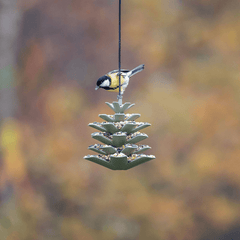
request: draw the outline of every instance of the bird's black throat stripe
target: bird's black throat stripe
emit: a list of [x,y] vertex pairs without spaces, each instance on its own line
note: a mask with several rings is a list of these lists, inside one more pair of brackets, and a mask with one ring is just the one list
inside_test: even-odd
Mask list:
[[[106,90],[115,90],[119,88],[119,86],[118,86],[114,88],[108,87],[100,87]],[[121,86],[122,86],[122,85],[121,84]]]

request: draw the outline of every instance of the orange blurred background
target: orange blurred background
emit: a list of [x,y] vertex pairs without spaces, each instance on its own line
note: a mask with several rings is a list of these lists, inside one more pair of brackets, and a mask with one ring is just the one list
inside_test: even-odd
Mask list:
[[0,112],[1,130],[0,139],[1,147],[0,170],[0,239],[7,240],[206,240],[230,240],[240,239],[240,69],[240,2],[236,0],[134,0],[122,1],[122,67],[130,69],[145,63],[145,70],[132,78],[123,98],[123,102],[127,101],[137,104],[127,112],[141,113],[140,121],[149,122],[153,125],[144,131],[150,137],[142,143],[153,147],[147,152],[156,156],[155,160],[127,171],[113,171],[82,159],[85,155],[93,153],[86,148],[97,141],[90,137],[94,130],[87,126],[89,122],[100,121],[99,113],[113,114],[105,102],[117,101],[117,94],[94,89],[97,78],[118,67],[118,0],[17,0],[0,0]]

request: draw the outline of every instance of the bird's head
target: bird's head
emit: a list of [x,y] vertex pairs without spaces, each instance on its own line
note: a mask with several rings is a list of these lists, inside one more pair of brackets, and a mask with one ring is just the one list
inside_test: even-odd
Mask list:
[[97,85],[95,89],[96,90],[100,88],[106,88],[108,89],[111,83],[111,78],[108,76],[105,75],[101,77],[97,80],[96,86]]

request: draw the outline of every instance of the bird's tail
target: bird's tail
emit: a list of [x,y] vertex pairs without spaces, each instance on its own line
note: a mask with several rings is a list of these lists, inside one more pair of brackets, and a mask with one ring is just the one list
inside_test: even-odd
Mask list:
[[129,77],[130,77],[143,70],[144,68],[144,64],[143,64],[141,65],[140,65],[137,67],[128,72]]

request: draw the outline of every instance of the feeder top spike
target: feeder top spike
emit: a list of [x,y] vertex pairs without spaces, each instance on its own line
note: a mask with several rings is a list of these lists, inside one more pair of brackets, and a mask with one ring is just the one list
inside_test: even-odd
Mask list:
[[124,111],[125,111],[135,105],[136,104],[132,104],[129,102],[125,102],[123,105],[122,103],[120,104],[119,102],[115,102],[111,103],[107,102],[105,103],[116,113],[124,113]]

